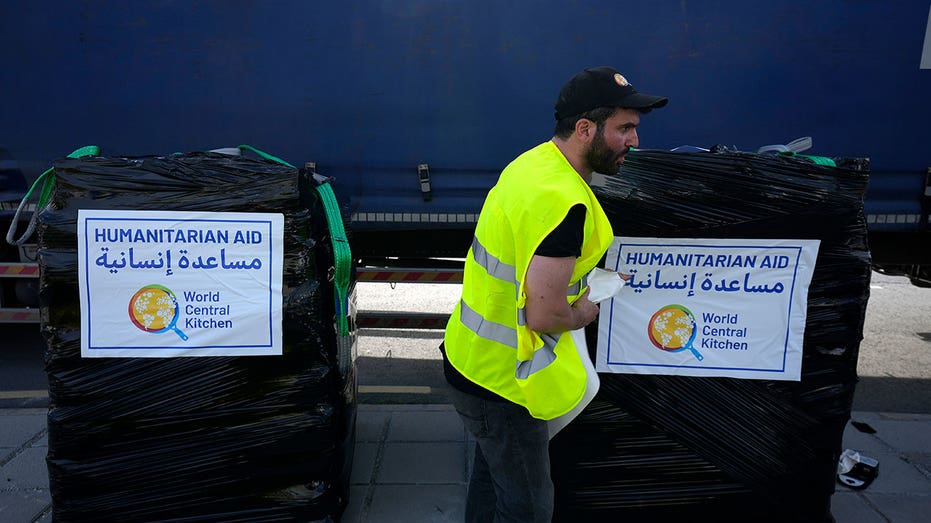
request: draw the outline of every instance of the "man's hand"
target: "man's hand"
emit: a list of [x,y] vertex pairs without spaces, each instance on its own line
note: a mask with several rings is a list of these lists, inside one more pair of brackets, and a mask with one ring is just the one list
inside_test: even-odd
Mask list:
[[574,328],[580,328],[586,326],[597,318],[600,311],[599,306],[588,299],[590,288],[586,288],[585,292],[570,306],[576,312],[578,317],[582,324]]

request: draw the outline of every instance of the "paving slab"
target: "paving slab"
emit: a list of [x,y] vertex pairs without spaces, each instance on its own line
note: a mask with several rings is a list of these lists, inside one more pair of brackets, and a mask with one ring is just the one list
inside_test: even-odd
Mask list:
[[875,436],[892,447],[902,452],[911,452],[918,453],[931,451],[929,447],[929,441],[931,437],[927,432],[927,424],[918,424],[911,421],[899,420],[881,420],[871,424],[877,431]]
[[25,444],[38,435],[46,430],[47,421],[45,415],[23,414],[0,414],[0,446],[5,448],[10,447],[17,448]]
[[855,492],[838,490],[832,497],[831,504],[831,512],[835,519],[835,523],[889,523],[886,519],[869,504],[867,500]]
[[49,479],[46,458],[49,449],[42,447],[37,448],[25,448],[11,460],[0,467],[0,482],[5,488],[9,487],[15,489],[49,489]]
[[51,503],[50,493],[46,490],[31,490],[27,491],[19,490],[0,490],[0,521],[7,523],[30,523],[40,514],[47,510]]
[[354,450],[353,462],[350,485],[367,485],[373,481],[373,473],[379,447],[379,443],[356,443]]
[[378,487],[373,497],[371,505],[364,519],[364,523],[411,523],[415,522],[446,523],[459,523],[464,521],[464,503],[466,492],[466,485],[422,485],[415,489],[398,485],[386,485]]
[[385,410],[381,410],[363,409],[361,405],[357,414],[356,429],[356,442],[379,442],[383,437],[383,432],[392,415],[391,411]]
[[397,412],[392,415],[388,437],[388,441],[455,441],[460,442],[465,440],[465,431],[458,413],[453,410],[445,410],[441,411],[409,411]]
[[914,496],[898,494],[883,494],[867,493],[863,495],[884,515],[888,523],[921,523],[929,520],[929,509],[931,509],[931,496]]
[[366,500],[366,496],[370,491],[369,485],[351,485],[349,491],[349,502],[347,507],[341,517],[341,523],[364,523],[362,517],[364,504]]
[[417,443],[386,443],[377,474],[376,482],[380,484],[438,484],[465,483],[465,443],[455,442],[419,442]]
[[894,450],[890,445],[881,439],[870,433],[860,431],[851,424],[849,422],[843,434],[843,445],[844,449],[851,449],[869,457],[874,457],[875,454],[882,453],[893,452]]

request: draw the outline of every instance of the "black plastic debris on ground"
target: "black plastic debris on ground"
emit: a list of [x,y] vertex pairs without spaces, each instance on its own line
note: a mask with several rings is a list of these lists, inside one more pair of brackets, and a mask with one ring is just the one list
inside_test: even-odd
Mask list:
[[[354,442],[356,376],[353,365],[341,365],[335,329],[333,291],[326,277],[334,262],[324,211],[311,180],[297,170],[267,161],[212,153],[193,153],[166,157],[64,159],[55,163],[56,182],[52,202],[39,214],[41,329],[47,341],[46,366],[50,390],[48,466],[54,521],[308,521],[337,519],[347,504],[349,475]],[[81,359],[81,330],[77,270],[77,209],[284,213],[284,271],[283,356]]]
[[[818,165],[804,158],[733,152],[689,153],[638,151],[629,156],[620,174],[595,191],[611,222],[616,236],[687,238],[777,238],[822,240],[809,293],[800,382],[650,375],[600,374],[601,388],[593,403],[551,442],[557,521],[604,521],[611,520],[680,521],[706,518],[710,521],[832,522],[830,508],[844,428],[849,418],[857,378],[856,367],[869,291],[870,263],[862,201],[868,178],[868,161],[860,159],[836,159],[837,167]],[[594,327],[587,331],[591,343]]]
[[876,433],[876,430],[870,425],[864,422],[855,421],[851,421],[851,425],[855,428],[860,432],[870,434]]

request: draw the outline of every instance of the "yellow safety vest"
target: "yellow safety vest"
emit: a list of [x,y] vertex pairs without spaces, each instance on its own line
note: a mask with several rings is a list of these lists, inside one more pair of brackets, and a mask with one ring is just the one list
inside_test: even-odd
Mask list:
[[613,231],[603,210],[588,185],[569,163],[553,142],[548,141],[524,153],[507,166],[486,198],[465,263],[462,296],[451,316],[445,332],[444,345],[449,362],[466,378],[527,409],[537,419],[552,419],[568,412],[580,402],[586,388],[586,374],[571,335],[537,333],[526,327],[526,299],[525,278],[530,261],[539,245],[563,220],[574,205],[581,204],[586,208],[581,256],[577,260],[567,292],[568,303],[574,302],[586,289],[584,278],[599,262],[613,239]]

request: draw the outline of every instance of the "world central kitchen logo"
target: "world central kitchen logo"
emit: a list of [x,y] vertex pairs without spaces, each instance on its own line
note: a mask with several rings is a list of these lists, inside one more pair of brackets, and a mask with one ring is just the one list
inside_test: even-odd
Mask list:
[[229,318],[232,306],[221,304],[221,291],[204,292],[184,291],[182,295],[185,303],[182,307],[173,290],[161,285],[152,284],[141,287],[130,299],[128,308],[129,318],[133,325],[144,332],[158,334],[170,331],[174,332],[183,340],[187,341],[190,337],[177,326],[183,308],[184,318],[182,326],[185,330],[198,329],[228,329],[233,327],[233,321]]
[[671,304],[662,307],[653,314],[648,323],[647,329],[648,337],[655,348],[668,353],[676,353],[688,350],[700,362],[705,357],[694,345],[700,331],[701,334],[699,348],[717,350],[749,350],[746,340],[748,328],[741,325],[739,313],[721,314],[706,312],[701,315],[703,323],[700,328],[692,311],[680,304]]

